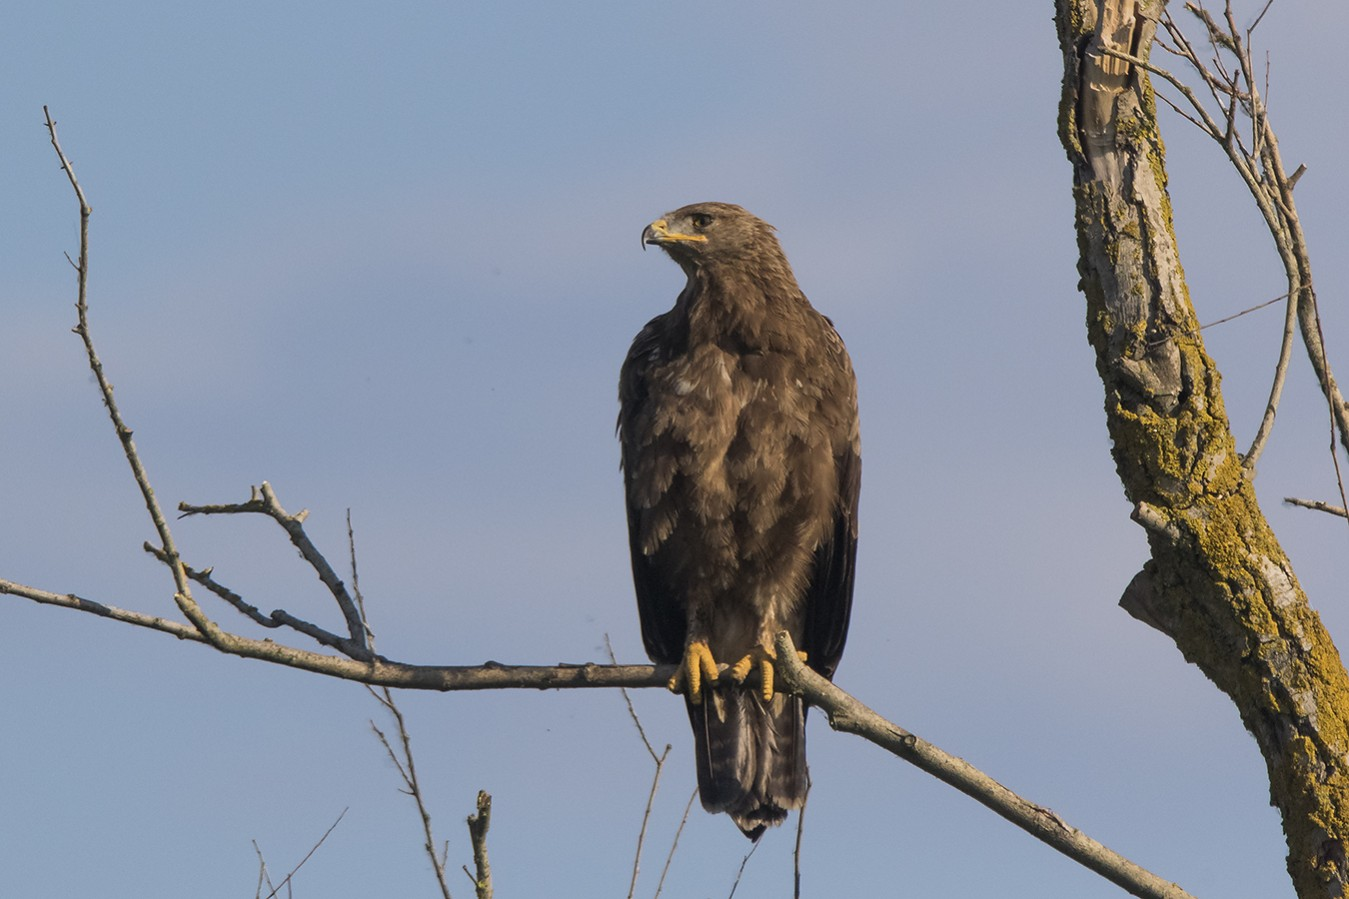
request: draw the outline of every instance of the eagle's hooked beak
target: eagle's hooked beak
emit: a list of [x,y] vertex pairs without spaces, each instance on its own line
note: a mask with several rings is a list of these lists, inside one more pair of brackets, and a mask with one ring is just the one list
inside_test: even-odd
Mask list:
[[682,241],[691,242],[706,242],[706,236],[702,235],[680,233],[669,230],[669,225],[666,219],[659,219],[646,226],[642,233],[642,244],[644,250],[646,245],[660,245],[666,243]]

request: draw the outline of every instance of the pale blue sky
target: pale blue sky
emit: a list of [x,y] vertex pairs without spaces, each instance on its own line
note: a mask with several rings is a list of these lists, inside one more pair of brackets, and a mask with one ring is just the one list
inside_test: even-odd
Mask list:
[[[837,681],[877,709],[1198,896],[1292,896],[1260,756],[1229,703],[1169,643],[1114,605],[1147,553],[1113,470],[1077,283],[1069,171],[1054,130],[1061,68],[1048,4],[880,4],[396,3],[95,4],[56,0],[12,9],[0,49],[0,203],[11,220],[0,254],[6,466],[0,488],[0,577],[171,615],[171,582],[139,549],[152,534],[72,334],[77,210],[40,125],[48,103],[93,206],[91,316],[97,342],[163,502],[232,502],[266,478],[336,561],[344,557],[344,509],[355,517],[364,588],[382,652],[423,663],[596,661],[608,632],[622,661],[643,660],[630,582],[613,424],[617,370],[633,333],[672,302],[683,277],[663,255],[638,250],[641,227],[667,209],[707,198],[741,203],[776,225],[803,287],[849,342],[861,384],[865,468],[855,626]],[[22,896],[252,896],[256,839],[276,873],[296,863],[345,807],[346,818],[296,879],[296,897],[434,894],[414,811],[365,723],[379,711],[360,687],[233,659],[93,618],[11,599],[0,603],[0,894]],[[404,696],[423,781],[453,869],[471,860],[463,823],[480,788],[496,796],[490,847],[500,896],[623,896],[651,769],[617,692]],[[1113,897],[1122,893],[945,787],[857,739],[832,734],[818,714],[811,729],[812,793],[805,848],[806,895]],[[1272,107],[1288,163],[1310,166],[1299,187],[1332,354],[1349,369],[1343,210],[1349,207],[1338,62],[1348,12],[1333,4],[1276,4],[1258,35],[1272,55]],[[1188,125],[1165,118],[1182,254],[1202,320],[1213,320],[1281,293],[1277,262],[1234,175]],[[1258,483],[1265,508],[1331,632],[1346,635],[1344,524],[1278,504],[1284,494],[1333,498],[1324,408],[1299,360]],[[183,552],[261,605],[337,623],[315,579],[265,521],[208,519],[176,524]],[[1254,431],[1277,348],[1277,310],[1208,331],[1240,442]],[[674,746],[656,808],[640,894],[648,897],[694,778],[680,701],[649,690],[634,697],[651,739]],[[693,812],[664,896],[725,896],[748,844],[726,819]],[[766,836],[736,896],[779,896],[790,890],[792,833]]]

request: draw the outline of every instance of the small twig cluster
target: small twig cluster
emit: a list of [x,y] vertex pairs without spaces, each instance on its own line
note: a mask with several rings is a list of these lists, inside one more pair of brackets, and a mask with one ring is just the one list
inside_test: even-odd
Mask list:
[[1342,502],[1345,492],[1335,441],[1349,451],[1349,408],[1336,382],[1327,357],[1312,276],[1309,249],[1294,199],[1293,190],[1306,169],[1302,165],[1290,174],[1285,166],[1267,108],[1269,63],[1258,69],[1252,54],[1252,37],[1274,1],[1268,0],[1248,27],[1239,27],[1230,0],[1226,1],[1221,17],[1207,10],[1202,3],[1187,2],[1184,7],[1204,28],[1206,43],[1197,47],[1169,13],[1163,13],[1158,23],[1165,34],[1154,43],[1186,65],[1201,81],[1198,91],[1172,72],[1112,47],[1101,52],[1134,64],[1167,82],[1181,96],[1178,102],[1159,92],[1156,96],[1220,145],[1251,194],[1273,239],[1285,273],[1287,285],[1284,328],[1265,412],[1242,462],[1252,472],[1270,437],[1282,393],[1296,335],[1298,331],[1328,406],[1331,431],[1331,453]]
[[[321,644],[337,649],[353,659],[368,661],[376,658],[370,646],[371,635],[358,604],[326,559],[309,537],[303,526],[308,514],[307,509],[292,515],[281,506],[270,484],[265,481],[259,487],[253,487],[249,501],[235,504],[199,505],[180,503],[178,508],[182,516],[232,514],[262,514],[274,520],[285,532],[302,557],[314,570],[337,604],[346,622],[348,635],[343,637],[279,610],[266,617],[235,594],[211,580],[211,570],[193,574],[192,579],[205,586],[258,624],[272,628],[286,626],[305,634]],[[162,553],[147,542],[145,549],[163,560]]]

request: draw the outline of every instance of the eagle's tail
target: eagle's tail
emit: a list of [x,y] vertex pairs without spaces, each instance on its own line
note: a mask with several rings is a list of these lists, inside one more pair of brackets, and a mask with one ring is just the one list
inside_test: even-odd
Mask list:
[[767,826],[781,824],[789,810],[801,808],[809,785],[805,756],[804,708],[800,698],[780,693],[767,703],[750,688],[727,684],[704,690],[703,702],[687,706],[694,734],[699,791],[703,807],[710,812],[727,812],[746,836],[756,841]]

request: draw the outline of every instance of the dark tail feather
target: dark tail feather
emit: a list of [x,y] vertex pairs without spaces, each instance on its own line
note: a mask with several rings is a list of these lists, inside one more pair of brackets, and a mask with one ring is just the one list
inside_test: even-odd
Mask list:
[[727,685],[704,691],[703,702],[687,706],[694,734],[699,791],[703,807],[710,812],[727,812],[746,836],[756,841],[767,826],[781,824],[788,811],[802,807],[808,787],[805,754],[804,709],[799,698],[779,693],[767,704],[749,688]]

